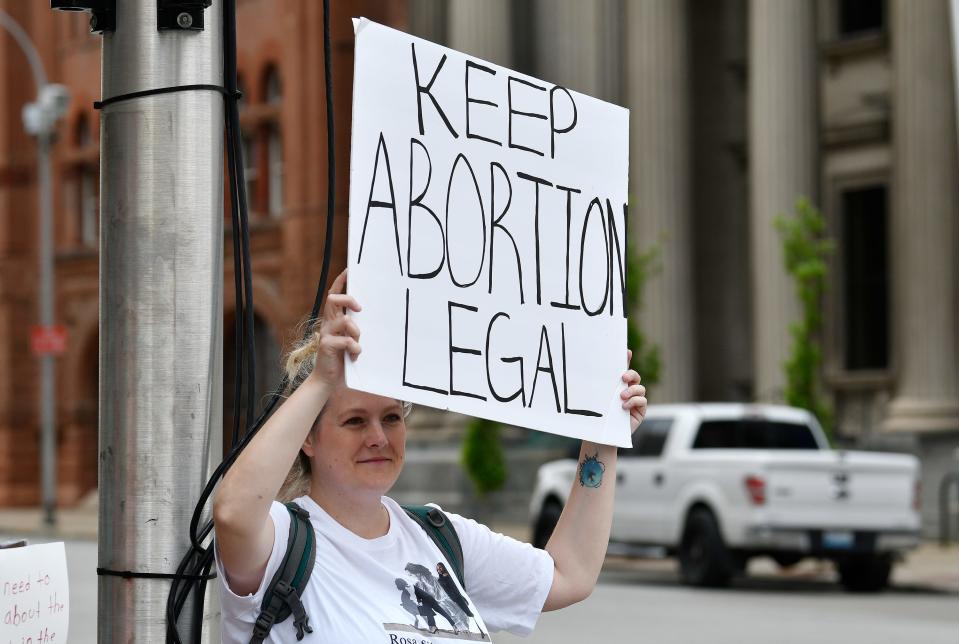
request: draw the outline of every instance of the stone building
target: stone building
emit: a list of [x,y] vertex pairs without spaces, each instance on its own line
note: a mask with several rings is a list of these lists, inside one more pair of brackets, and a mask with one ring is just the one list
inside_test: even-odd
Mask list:
[[945,472],[959,470],[959,264],[959,140],[947,0],[529,0],[525,1],[411,0],[410,30],[420,36],[630,108],[630,242],[638,251],[657,243],[662,251],[662,271],[650,280],[639,320],[648,337],[660,347],[664,364],[661,382],[649,391],[651,401],[782,401],[790,343],[789,325],[800,313],[795,288],[784,268],[781,241],[772,223],[777,214],[791,214],[799,197],[806,197],[824,213],[835,249],[829,263],[829,287],[823,302],[823,377],[826,395],[834,409],[837,438],[842,446],[912,451],[923,461],[923,516],[927,532],[933,534],[938,522],[938,489]]
[[[337,241],[345,241],[352,33],[347,16],[363,15],[486,59],[631,108],[631,242],[638,251],[659,244],[662,268],[649,283],[640,323],[663,355],[662,382],[649,392],[652,402],[782,400],[790,324],[799,310],[772,221],[804,196],[824,212],[835,247],[824,301],[823,376],[842,445],[912,450],[922,458],[925,525],[935,529],[938,485],[945,471],[959,468],[959,319],[957,253],[959,210],[959,151],[947,0],[416,0],[334,2],[334,58],[338,167]],[[325,184],[320,2],[239,0],[240,70],[246,97],[243,113],[253,224],[254,279],[263,391],[276,378],[273,358],[309,305],[319,270]],[[57,318],[69,327],[70,349],[58,362],[60,485],[61,501],[73,502],[95,484],[96,348],[96,190],[98,45],[77,16],[54,15],[41,3],[1,2],[28,30],[40,47],[52,80],[68,84],[75,97],[57,146]],[[0,373],[0,504],[35,503],[38,496],[38,476],[37,463],[37,369],[26,342],[36,307],[34,146],[22,131],[18,111],[34,92],[14,43],[0,38],[0,357],[6,366]],[[456,463],[454,443],[463,419],[423,411],[417,436],[443,437],[447,445],[420,451],[423,461]],[[231,329],[231,289],[226,289],[226,329]],[[338,242],[336,261],[342,265],[344,244]],[[225,373],[232,369],[227,339]]]

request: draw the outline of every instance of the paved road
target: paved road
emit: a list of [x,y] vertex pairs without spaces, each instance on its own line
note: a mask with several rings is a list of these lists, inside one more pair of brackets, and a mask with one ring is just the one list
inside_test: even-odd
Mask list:
[[819,580],[766,578],[745,580],[728,590],[715,591],[695,590],[680,586],[672,570],[653,571],[605,572],[594,594],[583,604],[542,616],[534,634],[524,639],[507,634],[496,637],[497,644],[579,644],[584,642],[674,644],[955,644],[959,643],[959,595],[916,588],[897,588],[878,595],[849,595],[831,583]]
[[[580,605],[542,617],[535,633],[526,639],[503,633],[495,636],[496,644],[581,644],[585,642],[672,644],[834,644],[959,644],[959,595],[915,586],[902,586],[875,596],[849,595],[823,579],[785,579],[769,576],[741,581],[733,589],[720,591],[691,590],[678,584],[670,563],[665,563],[605,572],[592,598]],[[70,643],[84,644],[96,642],[96,543],[91,541],[66,541],[66,546],[71,585]]]

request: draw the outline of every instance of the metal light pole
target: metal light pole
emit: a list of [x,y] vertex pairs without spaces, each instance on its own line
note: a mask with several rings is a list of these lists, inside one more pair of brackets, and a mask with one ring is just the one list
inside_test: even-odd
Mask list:
[[[35,137],[38,145],[37,165],[38,173],[39,229],[39,270],[40,280],[39,303],[39,323],[46,331],[52,327],[54,319],[54,278],[52,188],[50,154],[56,123],[65,112],[69,102],[69,95],[63,86],[49,84],[38,52],[27,34],[9,14],[0,9],[0,26],[10,34],[26,56],[37,88],[37,100],[23,108],[23,119],[26,131]],[[40,396],[42,496],[45,522],[52,527],[56,521],[56,401],[54,356],[48,352],[40,356],[41,378]]]
[[952,38],[952,54],[954,81],[953,89],[954,107],[956,114],[957,130],[959,130],[959,0],[950,0],[950,30]]
[[[219,93],[204,88],[130,98],[106,104],[101,112],[100,344],[99,383],[100,476],[99,565],[104,571],[171,574],[188,548],[188,524],[200,491],[222,452],[223,179],[224,101]],[[206,10],[203,30],[189,29],[198,23],[180,17],[181,30],[158,30],[157,0],[124,0],[116,3],[115,31],[103,33],[102,92],[103,101],[136,92],[189,85],[222,85],[222,22],[220,2]],[[99,577],[99,642],[166,642],[165,609],[170,580],[104,575]],[[218,642],[215,584],[209,584],[203,619],[205,638]],[[193,603],[186,604],[182,610],[181,633],[189,632],[193,618]],[[179,3],[194,10],[202,3]]]

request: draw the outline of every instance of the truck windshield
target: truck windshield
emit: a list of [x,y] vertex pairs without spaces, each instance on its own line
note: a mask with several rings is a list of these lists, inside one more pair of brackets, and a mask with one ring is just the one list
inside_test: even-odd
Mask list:
[[619,448],[619,455],[629,457],[657,457],[662,454],[669,431],[673,421],[672,418],[653,418],[644,420],[632,437],[633,448]]
[[733,419],[729,420],[707,420],[702,422],[693,444],[693,449],[772,449],[795,450],[818,450],[819,446],[811,429],[804,424],[756,419]]

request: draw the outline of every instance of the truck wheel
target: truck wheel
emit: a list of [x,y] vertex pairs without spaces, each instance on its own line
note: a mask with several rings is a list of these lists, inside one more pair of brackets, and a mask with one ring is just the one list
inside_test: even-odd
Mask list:
[[800,553],[782,552],[778,552],[771,555],[772,558],[779,567],[784,568],[790,568],[796,565],[804,559],[804,555]]
[[702,587],[724,587],[728,585],[734,570],[733,561],[722,539],[717,522],[709,510],[697,508],[688,517],[679,549],[679,559],[681,576],[685,584]]
[[861,555],[852,557],[837,562],[841,585],[847,590],[853,592],[877,592],[887,588],[892,568],[892,557],[888,555]]
[[562,512],[562,505],[554,499],[548,499],[544,504],[534,526],[532,544],[537,548],[544,549],[556,526]]

